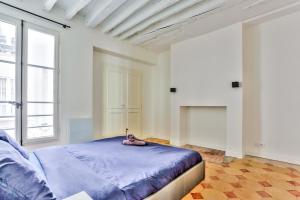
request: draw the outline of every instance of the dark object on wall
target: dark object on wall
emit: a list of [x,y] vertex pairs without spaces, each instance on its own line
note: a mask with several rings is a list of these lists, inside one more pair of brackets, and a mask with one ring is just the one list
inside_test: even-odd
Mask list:
[[241,83],[236,81],[237,82],[232,82],[232,88],[237,88],[241,87]]
[[175,88],[170,88],[170,92],[175,93],[176,93],[177,89]]

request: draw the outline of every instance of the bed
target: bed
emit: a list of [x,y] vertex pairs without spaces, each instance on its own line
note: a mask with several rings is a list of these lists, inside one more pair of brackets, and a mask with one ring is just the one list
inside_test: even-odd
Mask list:
[[[137,200],[141,199],[152,200],[173,200],[180,199],[198,183],[204,178],[204,163],[200,155],[196,152],[190,150],[150,143],[146,146],[141,147],[135,146],[126,146],[121,143],[124,137],[115,137],[84,143],[38,149],[28,155],[28,161],[38,178],[44,180],[43,184],[47,189],[43,196],[43,199],[63,199],[80,192],[84,191],[95,200]],[[0,155],[0,171],[2,165]]]

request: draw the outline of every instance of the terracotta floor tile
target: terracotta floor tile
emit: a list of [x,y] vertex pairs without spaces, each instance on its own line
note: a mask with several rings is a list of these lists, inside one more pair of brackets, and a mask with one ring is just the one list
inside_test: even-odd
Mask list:
[[227,168],[231,166],[227,163],[223,163],[222,165],[221,163],[222,167]]
[[224,192],[224,193],[228,199],[230,199],[237,198],[237,197],[234,192]]
[[268,167],[273,166],[275,165],[271,163],[265,163],[265,165],[270,166]]
[[242,189],[238,189],[234,190],[234,192],[237,196],[239,198],[243,200],[260,200],[261,198],[262,197],[255,192],[249,192],[249,190],[248,189],[240,188]]
[[218,176],[220,180],[227,183],[238,182],[239,179],[235,176],[230,174],[219,174]]
[[271,198],[272,196],[268,193],[265,191],[257,191],[258,194],[263,198]]
[[205,188],[200,184],[197,185],[197,186],[193,188],[191,192],[200,192]]
[[203,190],[202,194],[205,200],[226,200],[228,199],[226,195],[222,192],[211,189],[205,189],[207,190]]
[[211,181],[210,184],[211,184],[213,189],[221,192],[232,191],[232,186],[228,183],[227,183],[220,181]]
[[187,194],[186,196],[181,199],[182,200],[194,200],[191,195],[192,194]]
[[272,172],[273,170],[271,168],[267,167],[262,169],[266,170],[264,171]]
[[268,188],[265,188],[265,191],[272,196],[273,199],[278,200],[296,200],[296,197],[294,196],[286,190],[278,188],[272,187]]
[[201,183],[202,187],[205,189],[212,188],[212,185],[209,183]]
[[210,176],[209,178],[212,180],[220,180],[218,176]]
[[247,178],[245,176],[241,175],[236,175],[236,177],[240,180],[245,180]]
[[253,173],[246,173],[242,176],[247,177],[245,178],[253,181],[262,181],[267,180],[261,175],[263,174]]
[[298,170],[292,167],[287,167],[285,168],[293,172]]
[[288,172],[287,174],[286,172],[286,175],[292,178],[298,178],[300,177],[296,175],[292,172]]
[[300,198],[300,191],[294,190],[289,190],[288,192],[292,194],[293,195],[298,198],[299,196]]
[[216,170],[217,173],[221,174],[225,174],[225,171],[223,170]]
[[295,181],[287,181],[288,183],[296,187],[296,186],[300,186],[300,183]]
[[247,169],[240,169],[240,171],[244,172],[242,173],[246,173],[251,172]]
[[235,188],[242,188],[242,185],[241,184],[237,182],[238,183],[231,183],[231,186]]
[[269,182],[265,181],[259,181],[258,183],[260,184],[264,187],[272,187],[272,186]]
[[240,171],[240,170],[233,167],[229,167],[231,168],[224,168],[224,170],[226,174],[237,175],[243,175],[244,173]]
[[195,199],[204,199],[201,193],[191,193],[192,198]]
[[269,180],[268,178],[268,182],[274,187],[279,188],[286,190],[294,189],[296,187],[294,186],[285,180],[283,180],[279,179],[279,180],[274,178],[270,178]]

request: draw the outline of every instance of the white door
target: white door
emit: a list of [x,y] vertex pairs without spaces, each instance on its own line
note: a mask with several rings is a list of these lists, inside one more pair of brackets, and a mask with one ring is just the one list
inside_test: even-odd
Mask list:
[[125,99],[126,92],[126,88],[124,83],[126,80],[123,70],[119,69],[115,69],[109,68],[108,69],[106,73],[106,91],[107,96],[106,103],[106,125],[105,136],[116,136],[121,134],[126,128],[126,108],[125,110],[126,102],[126,97]]
[[127,126],[130,132],[134,133],[137,137],[141,137],[142,136],[141,123],[141,114],[142,104],[141,100],[142,96],[141,93],[142,92],[141,87],[142,82],[141,81],[141,73],[138,71],[133,70],[129,70],[128,72],[127,70]]
[[139,137],[141,137],[141,106],[142,108],[141,99],[141,73],[137,71],[131,70],[124,68],[108,67],[106,71],[106,96],[105,127],[104,136],[107,137],[122,135],[125,133],[125,129],[128,128],[130,132],[134,134]]

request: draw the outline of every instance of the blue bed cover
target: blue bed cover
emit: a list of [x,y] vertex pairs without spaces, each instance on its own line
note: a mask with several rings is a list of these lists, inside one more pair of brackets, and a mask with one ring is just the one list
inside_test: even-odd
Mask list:
[[39,149],[33,152],[38,160],[40,165],[39,167],[43,172],[51,189],[58,199],[62,199],[85,190],[94,200],[138,200],[143,199],[158,191],[186,171],[202,161],[201,156],[197,152],[185,149],[151,143],[146,146],[126,146],[121,144],[124,137],[118,137],[103,139],[85,143]]

